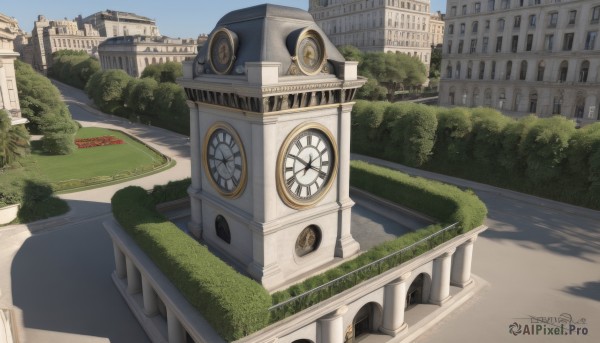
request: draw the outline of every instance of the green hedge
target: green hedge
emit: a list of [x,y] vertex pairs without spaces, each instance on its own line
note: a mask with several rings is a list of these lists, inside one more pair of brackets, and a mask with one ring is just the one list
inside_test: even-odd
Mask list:
[[[438,231],[449,224],[458,223],[455,229],[450,230],[446,240],[477,227],[482,224],[487,214],[486,206],[470,191],[462,191],[456,187],[438,182],[410,176],[400,172],[358,161],[352,161],[350,178],[352,186],[366,191],[385,199],[428,215],[438,220],[440,224],[432,225],[381,244],[362,254],[358,257],[324,273],[310,278],[285,290],[273,294],[273,302],[276,304],[315,288],[348,273],[391,254],[420,240]],[[293,308],[287,308],[272,314],[272,322],[276,321],[298,312],[349,288],[353,287],[354,283],[338,284],[332,291],[326,289],[321,292],[315,294],[305,302]],[[408,260],[398,257],[380,268],[359,273],[355,282],[367,280]],[[428,242],[417,245],[410,258],[417,256],[431,249],[432,245]],[[438,236],[432,241],[433,246],[443,243],[442,239]]]
[[271,304],[271,298],[265,289],[254,281],[238,273],[232,268],[211,253],[206,247],[201,245],[166,219],[156,211],[153,195],[138,187],[128,187],[117,192],[112,199],[112,210],[117,220],[141,248],[189,301],[224,339],[232,341],[248,335],[268,325],[269,319],[268,308]]

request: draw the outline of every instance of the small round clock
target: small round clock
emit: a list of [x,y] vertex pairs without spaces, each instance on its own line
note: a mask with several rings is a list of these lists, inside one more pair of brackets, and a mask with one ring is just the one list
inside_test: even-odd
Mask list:
[[243,146],[239,137],[235,130],[229,125],[219,121],[209,128],[205,137],[203,146],[204,158],[204,168],[210,182],[215,189],[223,196],[229,198],[236,198],[240,196],[246,185],[246,173],[247,175],[246,159]]
[[314,205],[325,195],[331,186],[337,172],[337,148],[333,136],[328,129],[319,124],[314,123],[299,126],[288,135],[279,152],[277,164],[277,188],[280,196],[286,205],[296,209],[303,209]]
[[316,250],[320,244],[321,238],[321,234],[319,229],[314,225],[310,225],[303,230],[298,237],[295,246],[295,251],[297,255],[301,257],[306,255]]
[[326,61],[326,55],[324,41],[320,34],[317,31],[310,29],[303,31],[298,37],[295,50],[296,56],[294,57],[299,69],[306,75],[314,75],[319,73],[322,69]]
[[235,55],[237,48],[238,39],[235,33],[225,28],[220,28],[212,34],[211,39],[210,37],[208,52],[211,69],[217,74],[223,75],[224,74],[228,74],[232,68],[236,57]]

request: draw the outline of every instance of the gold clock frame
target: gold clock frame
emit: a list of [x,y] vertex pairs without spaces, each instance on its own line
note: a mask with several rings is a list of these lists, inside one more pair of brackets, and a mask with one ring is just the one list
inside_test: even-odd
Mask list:
[[[222,196],[229,199],[235,199],[241,196],[241,195],[245,189],[247,182],[247,163],[244,146],[236,130],[230,125],[224,122],[217,122],[209,127],[204,138],[202,149],[203,154],[202,159],[203,168],[209,182],[214,189]],[[215,181],[210,171],[208,156],[208,147],[212,136],[218,129],[222,129],[230,134],[240,149],[242,164],[242,170],[239,184],[233,191],[229,192],[224,191]]]
[[[324,39],[316,30],[308,28],[304,28],[298,36],[295,44],[294,55],[292,59],[294,63],[301,72],[306,75],[311,76],[316,75],[320,73],[327,62],[327,57]],[[314,38],[322,52],[319,63],[318,67],[313,70],[307,70],[299,61],[299,56],[297,56],[303,52],[300,51],[300,44],[305,38]]]
[[[301,210],[311,208],[323,198],[328,193],[336,178],[338,170],[338,149],[336,141],[333,135],[324,125],[315,122],[302,124],[293,129],[288,135],[281,146],[278,154],[276,172],[276,185],[278,193],[282,201],[288,206],[294,209]],[[333,156],[332,171],[328,181],[322,188],[318,194],[311,199],[306,201],[300,201],[292,196],[285,185],[285,175],[284,162],[289,147],[293,140],[302,132],[310,129],[314,129],[322,132],[329,140],[332,147]]]
[[[211,69],[213,72],[219,75],[224,75],[229,74],[235,62],[236,58],[236,53],[238,42],[238,38],[236,34],[232,31],[224,27],[222,27],[213,32],[209,40],[208,53],[208,58]],[[227,36],[228,42],[231,48],[231,55],[227,64],[227,68],[223,71],[219,71],[215,66],[214,62],[212,58],[212,53],[214,45],[217,38],[221,33],[225,34]]]

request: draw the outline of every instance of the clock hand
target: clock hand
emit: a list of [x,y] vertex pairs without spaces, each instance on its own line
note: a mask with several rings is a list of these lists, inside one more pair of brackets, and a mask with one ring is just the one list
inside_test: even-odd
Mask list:
[[312,155],[309,155],[309,161],[307,165],[305,166],[303,176],[306,174],[307,170],[311,169],[312,168],[313,168],[312,164],[313,160]]
[[308,163],[298,156],[294,155],[291,155],[293,159],[297,160],[298,161],[304,165],[305,167],[310,163]]

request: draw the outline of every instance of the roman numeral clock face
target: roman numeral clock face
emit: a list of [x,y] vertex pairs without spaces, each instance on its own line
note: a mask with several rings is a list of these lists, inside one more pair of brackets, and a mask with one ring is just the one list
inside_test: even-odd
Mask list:
[[224,123],[217,123],[211,127],[207,133],[204,146],[205,156],[204,165],[208,178],[215,189],[222,195],[226,197],[233,198],[238,197],[244,189],[246,181],[246,163],[244,151],[239,137],[233,128]]
[[289,206],[297,209],[312,206],[324,196],[331,185],[336,173],[337,165],[337,152],[332,136],[326,128],[315,124],[295,130],[289,135],[281,149],[278,161],[278,189],[283,201]]

